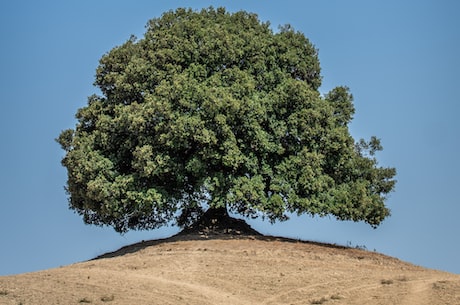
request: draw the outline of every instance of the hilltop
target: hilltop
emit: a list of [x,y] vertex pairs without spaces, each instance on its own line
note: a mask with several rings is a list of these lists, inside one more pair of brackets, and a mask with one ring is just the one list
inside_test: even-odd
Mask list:
[[31,273],[0,277],[0,304],[10,305],[47,304],[137,304],[332,304],[411,304],[416,305],[431,304],[460,304],[460,276],[444,272],[419,267],[382,254],[352,248],[258,235],[207,233],[201,231],[182,234],[166,239],[141,242],[101,256],[93,260],[54,269]]

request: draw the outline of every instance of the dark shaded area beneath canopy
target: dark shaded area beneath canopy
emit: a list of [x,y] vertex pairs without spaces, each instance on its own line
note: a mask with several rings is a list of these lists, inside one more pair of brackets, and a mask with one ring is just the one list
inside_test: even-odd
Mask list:
[[178,235],[195,234],[206,236],[211,235],[221,235],[225,234],[230,235],[248,235],[257,236],[261,234],[252,228],[243,220],[230,217],[225,207],[220,208],[212,208],[207,210],[195,223],[181,231]]

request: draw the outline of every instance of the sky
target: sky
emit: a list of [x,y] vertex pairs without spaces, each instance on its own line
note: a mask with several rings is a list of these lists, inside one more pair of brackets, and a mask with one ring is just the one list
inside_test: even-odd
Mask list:
[[323,80],[320,92],[327,92],[336,86],[347,85],[353,94],[356,112],[349,131],[357,139],[379,136],[385,149],[376,156],[382,166],[396,167],[398,183],[386,203],[393,213],[376,230],[363,223],[341,222],[329,217],[324,218],[301,216],[273,225],[263,220],[248,220],[252,227],[265,234],[368,248],[424,267],[460,274],[460,202],[458,190],[460,179],[460,121],[457,117],[460,112],[459,76],[460,66],[460,2],[454,0],[410,1],[329,0],[325,1],[286,0],[282,1],[150,1],[83,0],[79,1],[1,1],[0,6],[0,228],[0,276],[35,271],[81,262],[138,241],[168,237],[178,232],[178,227],[166,227],[152,231],[130,232],[122,236],[110,228],[85,225],[80,217],[69,209],[64,187],[67,173],[60,163],[64,153],[54,140],[62,130],[75,127],[77,109],[86,105],[87,97],[99,91],[93,86],[95,70],[102,55],[129,39],[131,34],[142,37],[148,19],[160,17],[163,12],[180,7],[202,8],[223,6],[232,12],[244,10],[258,14],[261,21],[270,21],[274,29],[288,23],[307,36],[319,51]]

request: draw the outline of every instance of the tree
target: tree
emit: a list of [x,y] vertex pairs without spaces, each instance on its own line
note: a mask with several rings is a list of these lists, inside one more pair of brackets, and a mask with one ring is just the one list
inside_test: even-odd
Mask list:
[[323,97],[318,90],[321,84],[320,66],[316,49],[304,35],[288,25],[274,32],[268,23],[260,22],[256,15],[245,12],[230,13],[222,8],[208,8],[198,12],[185,9],[167,12],[148,23],[143,39],[132,38],[103,56],[97,69],[95,84],[103,94],[89,97],[87,105],[76,112],[77,123],[76,128],[63,131],[57,139],[66,153],[62,161],[68,172],[67,190],[70,208],[79,213],[87,224],[109,225],[119,232],[135,229],[152,229],[173,222],[184,227],[191,226],[208,209],[214,213],[221,211],[223,216],[229,210],[247,217],[264,217],[272,221],[288,219],[288,214],[332,215],[340,220],[364,221],[376,228],[390,212],[384,203],[386,196],[394,187],[395,168],[379,167],[374,153],[382,148],[377,138],[355,142],[347,127],[354,113],[351,95],[347,87],[337,87]]

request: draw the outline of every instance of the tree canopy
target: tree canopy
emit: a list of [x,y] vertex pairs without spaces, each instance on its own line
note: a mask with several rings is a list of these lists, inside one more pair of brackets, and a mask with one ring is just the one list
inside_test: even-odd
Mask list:
[[103,94],[89,97],[87,105],[77,111],[75,129],[63,130],[57,140],[65,151],[62,163],[68,170],[67,189],[70,207],[83,217],[85,223],[113,226],[116,231],[124,232],[130,229],[152,229],[170,223],[187,226],[194,222],[204,209],[224,208],[247,217],[263,217],[273,221],[288,219],[289,214],[331,215],[340,220],[364,221],[374,227],[390,214],[384,201],[395,185],[395,168],[379,167],[374,154],[382,148],[377,138],[355,141],[347,128],[355,112],[348,87],[338,87],[323,96],[318,90],[321,85],[320,66],[317,49],[303,34],[286,25],[274,32],[268,23],[261,22],[256,15],[242,11],[230,14],[224,8],[199,10],[177,9],[149,21],[143,38],[132,37],[103,56],[97,69],[95,84]]

